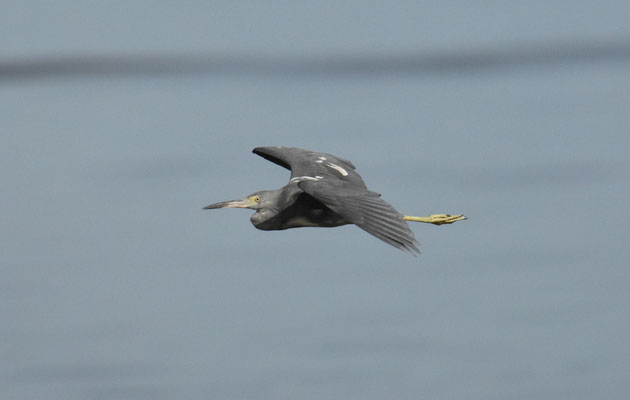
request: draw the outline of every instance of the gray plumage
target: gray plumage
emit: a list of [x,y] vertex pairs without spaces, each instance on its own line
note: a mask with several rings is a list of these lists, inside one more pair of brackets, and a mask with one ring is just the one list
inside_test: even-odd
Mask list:
[[348,224],[354,224],[392,246],[415,255],[419,252],[418,243],[402,215],[388,203],[381,199],[380,194],[369,190],[351,162],[330,154],[289,147],[257,147],[252,152],[291,171],[289,183],[280,189],[256,192],[243,199],[213,204],[203,208],[210,209],[227,207],[248,208],[256,210],[250,219],[256,228],[264,230],[281,230],[305,226],[320,227],[333,227]]

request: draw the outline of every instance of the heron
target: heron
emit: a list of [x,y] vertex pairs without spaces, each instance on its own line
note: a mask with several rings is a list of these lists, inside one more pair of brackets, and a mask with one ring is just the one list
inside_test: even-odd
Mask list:
[[437,225],[449,224],[467,219],[465,215],[435,214],[424,217],[403,215],[381,198],[381,194],[369,190],[351,161],[331,154],[290,147],[257,147],[253,149],[254,153],[291,171],[289,182],[279,189],[258,191],[241,199],[218,202],[202,208],[205,209],[234,208],[245,208],[255,210],[250,219],[253,225],[260,230],[282,230],[300,227],[335,227],[349,224],[353,224],[385,242],[414,256],[420,253],[419,245],[406,221],[422,222]]

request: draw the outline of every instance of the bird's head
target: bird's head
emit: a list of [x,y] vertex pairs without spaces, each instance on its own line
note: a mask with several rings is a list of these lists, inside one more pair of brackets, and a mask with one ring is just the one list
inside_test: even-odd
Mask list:
[[203,209],[233,208],[247,208],[257,210],[263,209],[268,199],[267,191],[260,191],[251,194],[241,199],[225,201],[216,203],[203,207]]
[[241,199],[220,202],[209,205],[202,209],[235,208],[246,208],[256,210],[256,213],[252,215],[251,219],[253,224],[258,227],[259,223],[270,218],[276,214],[279,204],[279,190],[263,190],[251,194]]

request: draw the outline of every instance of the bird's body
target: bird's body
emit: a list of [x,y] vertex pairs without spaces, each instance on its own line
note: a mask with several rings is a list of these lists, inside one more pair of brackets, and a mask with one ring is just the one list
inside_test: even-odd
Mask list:
[[255,227],[262,230],[282,230],[300,227],[334,227],[349,224],[350,222],[331,210],[322,203],[306,193],[299,194],[294,202],[283,209],[268,216],[262,211],[254,213],[250,219]]
[[439,215],[434,221],[422,220],[429,217],[405,217],[380,198],[380,194],[368,190],[360,175],[355,171],[355,167],[350,161],[329,154],[290,147],[257,147],[252,152],[292,171],[288,184],[279,189],[256,192],[243,199],[213,204],[203,208],[208,209],[228,207],[249,208],[257,210],[251,217],[252,224],[257,228],[263,230],[281,230],[300,227],[334,227],[349,224],[355,224],[369,233],[398,248],[413,254],[419,253],[418,244],[404,219],[438,224],[449,223],[466,218],[462,216]]

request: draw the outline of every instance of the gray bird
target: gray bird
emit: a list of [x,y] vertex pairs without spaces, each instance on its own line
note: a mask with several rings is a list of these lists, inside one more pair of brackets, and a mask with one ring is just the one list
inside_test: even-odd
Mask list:
[[353,224],[391,245],[414,255],[420,252],[413,233],[405,221],[427,222],[437,225],[448,224],[467,218],[463,215],[436,214],[425,217],[404,216],[388,203],[381,199],[381,194],[368,190],[351,161],[329,154],[296,148],[282,147],[259,147],[252,149],[254,153],[291,171],[289,183],[279,189],[258,191],[242,199],[221,202],[209,205],[202,209],[233,208],[249,208],[257,211],[250,218],[253,225],[260,230],[282,230],[300,227],[334,227],[349,224]]

